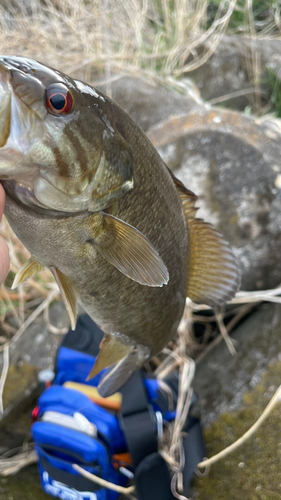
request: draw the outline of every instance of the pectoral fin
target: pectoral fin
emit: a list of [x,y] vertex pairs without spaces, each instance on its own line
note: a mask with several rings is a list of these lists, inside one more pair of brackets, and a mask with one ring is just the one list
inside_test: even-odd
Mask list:
[[100,382],[98,386],[98,391],[101,397],[108,397],[115,393],[122,387],[135,371],[139,369],[149,358],[150,354],[149,349],[141,345],[137,345],[132,350],[124,359],[120,361],[110,370],[105,373]]
[[115,364],[121,360],[129,354],[133,350],[133,346],[125,344],[122,340],[118,335],[111,335],[105,334],[105,335],[100,345],[100,351],[98,355],[94,365],[90,373],[87,378],[88,380],[96,376],[102,370]]
[[187,223],[189,252],[188,257],[189,276],[187,296],[196,303],[202,303],[212,306],[224,304],[234,296],[239,287],[240,279],[235,257],[231,249],[220,233],[216,231],[212,225],[204,222],[203,220],[195,218],[197,209],[195,205],[197,198],[191,191],[187,190],[183,184],[177,179],[171,173],[183,205]]
[[59,287],[61,294],[63,300],[71,321],[71,327],[74,331],[76,327],[77,317],[77,298],[76,293],[71,283],[67,277],[54,266],[50,266],[50,269]]
[[35,257],[31,256],[30,258],[17,273],[15,277],[11,288],[13,289],[15,288],[27,280],[34,277],[36,274],[43,270],[45,266],[42,265]]
[[157,251],[145,236],[135,228],[121,220],[109,214],[102,213],[97,216],[95,223],[93,243],[100,254],[121,272],[133,280],[143,285],[154,287],[161,287],[169,282],[169,274],[165,265]]

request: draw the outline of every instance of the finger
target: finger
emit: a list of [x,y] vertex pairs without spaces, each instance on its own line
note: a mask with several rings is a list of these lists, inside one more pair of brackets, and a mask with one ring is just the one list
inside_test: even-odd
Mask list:
[[10,261],[8,247],[6,242],[2,236],[0,236],[0,284],[4,281],[8,274],[10,266]]
[[5,192],[3,187],[0,183],[0,222],[1,220],[4,209],[5,199]]

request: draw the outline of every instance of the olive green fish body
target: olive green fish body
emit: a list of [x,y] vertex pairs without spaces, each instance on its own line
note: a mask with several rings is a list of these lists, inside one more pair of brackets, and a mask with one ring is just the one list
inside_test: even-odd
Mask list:
[[[128,278],[100,256],[91,243],[91,229],[95,215],[83,214],[71,216],[45,216],[43,212],[31,211],[8,196],[5,213],[14,230],[31,254],[36,256],[46,267],[55,266],[71,280],[85,309],[105,332],[120,332],[136,342],[146,344],[153,354],[161,350],[175,331],[182,316],[187,290],[187,268],[186,264],[187,238],[184,215],[179,196],[168,172],[163,166],[158,154],[135,124],[124,114],[124,119],[132,128],[129,139],[132,152],[136,151],[136,159],[133,152],[134,174],[134,189],[113,206],[114,215],[135,227],[149,239],[163,259],[169,271],[170,279],[168,285],[161,288],[145,287]],[[141,132],[141,139],[136,137]]]
[[105,332],[100,352],[90,376],[94,376],[105,367],[114,366],[102,380],[100,389],[101,395],[108,395],[118,389],[136,369],[165,346],[176,331],[184,309],[186,296],[197,302],[213,306],[223,304],[234,295],[239,285],[239,275],[234,256],[228,245],[212,226],[196,218],[196,196],[173,176],[143,132],[124,110],[100,92],[86,84],[29,59],[3,56],[0,60],[0,177],[7,195],[5,213],[15,232],[31,253],[31,257],[15,277],[14,286],[33,276],[46,266],[51,270],[57,282],[74,328],[76,323],[76,303],[78,299],[86,310]]

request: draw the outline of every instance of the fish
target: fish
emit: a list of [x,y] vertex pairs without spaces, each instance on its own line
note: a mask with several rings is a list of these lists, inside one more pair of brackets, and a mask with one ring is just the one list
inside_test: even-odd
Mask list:
[[188,297],[194,302],[220,307],[234,296],[239,287],[239,272],[233,251],[218,231],[210,224],[197,217],[197,197],[174,176],[142,130],[120,106],[94,87],[29,58],[14,56],[0,56],[0,179],[6,194],[5,215],[15,233],[32,255],[15,277],[13,288],[47,267],[53,274],[70,317],[72,329],[75,329],[78,302],[104,332],[99,354],[89,375],[90,379],[105,369],[98,388],[101,396],[106,397],[116,392],[133,373],[163,349],[176,333]]

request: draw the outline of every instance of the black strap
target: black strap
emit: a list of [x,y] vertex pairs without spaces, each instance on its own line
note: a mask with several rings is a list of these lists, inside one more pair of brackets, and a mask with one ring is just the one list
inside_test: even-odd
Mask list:
[[104,333],[92,319],[86,314],[84,314],[78,318],[76,327],[74,331],[70,329],[64,338],[61,344],[61,347],[65,347],[96,357],[99,351],[99,346],[102,340]]
[[131,454],[134,466],[135,468],[148,455],[157,451],[158,446],[157,439],[157,427],[154,413],[149,404],[143,382],[142,373],[138,370],[128,381],[123,387],[121,391],[122,392],[121,423],[129,450]]
[[148,401],[141,372],[137,371],[122,388],[121,424],[126,438],[128,449],[132,457],[133,464],[135,468],[135,481],[138,500],[174,500],[170,487],[171,480],[167,464],[158,452],[157,433],[157,427],[155,415]]
[[134,478],[136,486],[138,500],[174,500],[171,490],[171,477],[166,463],[162,456],[157,451],[155,453],[148,455],[139,465],[136,469]]

